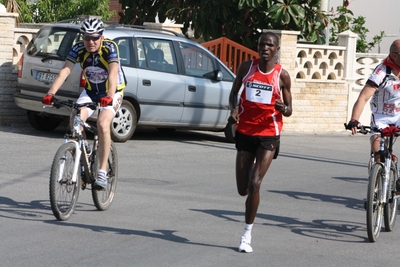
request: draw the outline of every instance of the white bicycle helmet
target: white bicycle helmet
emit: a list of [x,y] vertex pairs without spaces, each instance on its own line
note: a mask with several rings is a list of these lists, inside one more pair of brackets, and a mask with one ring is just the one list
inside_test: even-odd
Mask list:
[[104,26],[102,20],[101,20],[97,18],[87,18],[89,19],[85,19],[81,24],[80,32],[83,34],[88,33],[86,34],[90,34],[97,33],[102,34],[104,30]]

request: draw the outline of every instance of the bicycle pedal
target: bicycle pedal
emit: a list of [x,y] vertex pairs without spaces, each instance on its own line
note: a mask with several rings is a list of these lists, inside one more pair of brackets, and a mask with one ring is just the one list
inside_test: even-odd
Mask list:
[[92,187],[93,190],[100,191],[104,191],[107,189],[104,187],[102,187],[95,184],[93,184]]

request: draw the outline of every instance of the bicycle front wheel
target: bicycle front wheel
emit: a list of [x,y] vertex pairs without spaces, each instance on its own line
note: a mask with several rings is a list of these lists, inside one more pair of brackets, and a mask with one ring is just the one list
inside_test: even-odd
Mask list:
[[73,213],[76,205],[79,193],[79,188],[80,178],[78,175],[75,183],[72,181],[73,171],[75,162],[76,158],[76,147],[71,143],[65,143],[57,151],[53,161],[51,169],[49,190],[50,194],[50,202],[53,213],[57,220],[63,221],[68,220]]
[[[389,232],[393,231],[395,223],[397,211],[397,199],[394,198],[395,194],[396,186],[396,181],[397,177],[395,174],[395,167],[392,167],[390,171],[389,181],[387,191],[388,201],[385,203],[384,208],[384,216],[385,230]],[[392,166],[394,166],[394,164],[392,161]]]
[[[97,209],[101,211],[107,210],[110,206],[114,198],[117,184],[118,170],[118,160],[116,148],[114,142],[111,142],[111,147],[107,167],[107,185],[105,190],[99,191],[92,188],[92,195],[93,201]],[[96,153],[94,160],[94,164],[92,168],[93,177],[97,177],[98,165],[98,154]]]
[[368,188],[366,207],[366,213],[367,229],[368,237],[370,242],[376,242],[381,230],[383,214],[382,192],[383,178],[385,174],[384,169],[381,164],[374,164],[370,173]]

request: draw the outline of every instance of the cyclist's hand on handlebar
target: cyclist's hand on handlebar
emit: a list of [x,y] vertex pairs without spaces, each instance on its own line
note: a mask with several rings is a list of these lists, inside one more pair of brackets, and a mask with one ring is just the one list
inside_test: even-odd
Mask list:
[[346,129],[351,130],[353,135],[357,133],[357,128],[359,128],[361,126],[359,121],[358,121],[354,119],[353,119],[351,120],[350,120],[346,127]]
[[52,105],[52,104],[54,101],[54,94],[48,94],[44,96],[42,100],[42,103],[46,105]]
[[108,106],[112,104],[113,98],[109,97],[111,96],[105,96],[107,97],[102,97],[100,100],[100,106],[104,107]]

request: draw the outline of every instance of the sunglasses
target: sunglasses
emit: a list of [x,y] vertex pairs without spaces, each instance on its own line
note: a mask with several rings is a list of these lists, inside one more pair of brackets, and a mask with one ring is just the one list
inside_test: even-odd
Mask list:
[[95,41],[99,40],[101,37],[101,35],[92,36],[82,35],[82,39],[85,41],[91,41],[89,40]]

